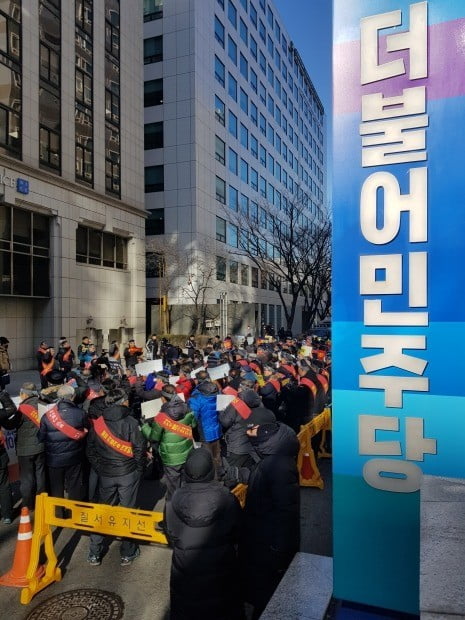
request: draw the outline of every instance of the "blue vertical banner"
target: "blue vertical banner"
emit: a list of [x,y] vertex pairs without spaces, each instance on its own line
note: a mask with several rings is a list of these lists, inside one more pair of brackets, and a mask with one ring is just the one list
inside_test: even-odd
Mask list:
[[463,168],[465,149],[465,6],[464,0],[431,0],[414,3],[406,0],[334,0],[334,151],[333,342],[334,569],[335,597],[404,612],[419,613],[419,490],[423,474],[465,478],[464,438],[465,434],[465,302],[465,270],[462,265],[465,243],[465,175]]

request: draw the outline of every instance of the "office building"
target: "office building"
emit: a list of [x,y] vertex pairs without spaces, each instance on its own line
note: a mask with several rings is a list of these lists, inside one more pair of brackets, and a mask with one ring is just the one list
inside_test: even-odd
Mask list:
[[114,339],[124,345],[131,334],[141,341],[145,336],[144,212],[142,97],[142,6],[130,0],[5,0],[0,4],[0,333],[10,339],[10,355],[14,369],[31,368],[36,347],[43,338],[56,345],[61,336],[69,338],[74,348],[86,333],[102,348]]
[[[238,214],[245,214],[256,219],[257,226],[265,226],[274,218],[282,218],[287,200],[295,196],[306,202],[305,218],[308,225],[323,220],[326,202],[324,110],[303,63],[273,3],[265,0],[172,0],[168,1],[146,0],[144,4],[145,203],[149,216],[147,222],[147,321],[158,332],[188,333],[193,321],[217,333],[221,310],[227,310],[228,320],[224,330],[242,334],[268,323],[278,328],[285,323],[282,304],[277,293],[271,290],[257,267],[240,253]],[[300,330],[302,315],[301,300],[293,327],[294,331]]]

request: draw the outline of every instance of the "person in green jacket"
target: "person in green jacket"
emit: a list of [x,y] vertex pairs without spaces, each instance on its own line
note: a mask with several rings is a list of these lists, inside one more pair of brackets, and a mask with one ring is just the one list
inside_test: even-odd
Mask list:
[[188,410],[186,403],[177,395],[175,387],[171,385],[165,385],[161,391],[163,404],[160,411],[153,420],[144,423],[141,430],[145,438],[154,443],[153,449],[158,449],[164,468],[164,473],[162,481],[166,486],[166,492],[165,501],[170,501],[174,492],[181,484],[181,478],[185,462],[194,446],[193,442],[192,429],[197,424],[194,414]]

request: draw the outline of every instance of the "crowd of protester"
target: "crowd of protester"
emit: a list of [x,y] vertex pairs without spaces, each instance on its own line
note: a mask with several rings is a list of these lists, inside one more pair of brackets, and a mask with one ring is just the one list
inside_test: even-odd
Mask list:
[[[253,618],[258,618],[299,547],[300,515],[299,478],[296,463],[299,445],[296,435],[301,427],[322,411],[330,399],[330,341],[308,336],[297,339],[284,332],[255,339],[251,334],[239,342],[230,336],[213,338],[201,349],[191,335],[182,349],[153,334],[142,348],[131,340],[121,353],[115,341],[107,351],[97,352],[97,347],[85,336],[75,354],[66,338],[62,338],[56,351],[46,342],[41,342],[36,355],[41,387],[29,381],[21,385],[19,406],[12,401],[4,384],[0,393],[0,426],[7,430],[15,430],[22,504],[33,511],[36,495],[45,491],[54,496],[136,508],[139,486],[145,469],[149,466],[161,476],[166,488],[164,518],[160,526],[173,550],[171,584],[171,618],[239,619],[244,617],[244,601],[253,607]],[[7,469],[8,459],[3,440],[0,444],[0,504],[3,523],[12,523],[13,509]],[[89,565],[100,566],[110,541],[96,532],[90,536]],[[130,565],[141,553],[135,539],[121,540],[121,565]],[[138,362],[159,359],[161,369],[142,376],[136,372]],[[248,484],[244,510],[230,490],[240,483]],[[159,400],[156,414],[145,416],[143,403]]]

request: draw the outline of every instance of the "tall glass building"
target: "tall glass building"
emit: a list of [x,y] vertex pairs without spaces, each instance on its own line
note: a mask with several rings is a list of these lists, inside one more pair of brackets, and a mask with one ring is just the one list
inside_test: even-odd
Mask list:
[[131,335],[142,339],[145,335],[144,213],[142,97],[142,6],[129,0],[1,0],[0,5],[0,334],[10,339],[10,356],[15,369],[31,368],[35,347],[44,338],[54,345],[61,336],[69,338],[74,346],[88,333],[100,347],[115,339],[124,344]]
[[[285,324],[282,302],[259,269],[239,251],[241,235],[240,215],[253,218],[260,227],[272,227],[274,221],[283,219],[287,201],[297,199],[305,204],[304,224],[309,226],[324,219],[326,202],[324,110],[306,69],[273,3],[265,0],[145,0],[144,6],[145,200],[147,212],[147,319],[154,330],[187,333],[191,328],[195,305],[207,308],[197,313],[195,319],[217,331],[221,299],[227,310],[227,331],[242,333],[259,329],[261,324],[272,324],[276,329]],[[303,297],[292,329],[297,332],[301,327]]]

